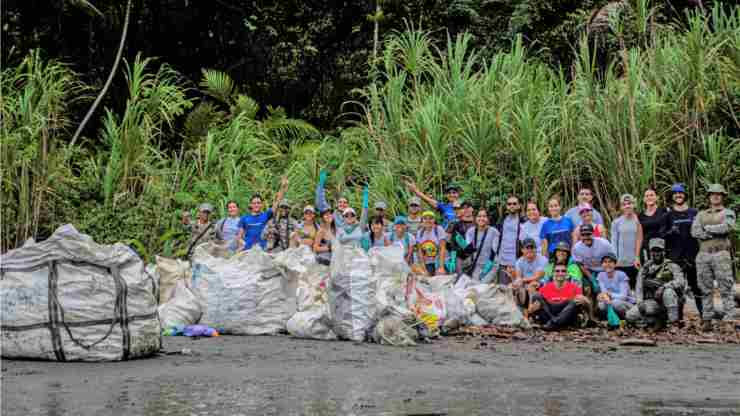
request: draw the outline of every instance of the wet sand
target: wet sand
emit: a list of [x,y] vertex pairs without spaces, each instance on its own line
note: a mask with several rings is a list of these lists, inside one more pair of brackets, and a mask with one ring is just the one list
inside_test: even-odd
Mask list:
[[354,343],[301,340],[288,337],[222,337],[207,339],[164,337],[164,353],[150,359],[113,363],[65,363],[2,360],[2,415],[476,415],[480,414],[549,415],[740,415],[740,345],[716,345],[631,347],[563,342],[554,344],[519,342],[501,343],[495,340],[444,338],[433,343],[407,348]]

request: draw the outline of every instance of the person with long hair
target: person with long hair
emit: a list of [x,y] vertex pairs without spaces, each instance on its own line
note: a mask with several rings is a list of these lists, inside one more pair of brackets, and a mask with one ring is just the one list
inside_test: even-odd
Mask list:
[[540,238],[540,234],[543,224],[550,218],[542,216],[536,202],[532,200],[527,202],[525,209],[527,220],[521,224],[520,241],[524,241],[525,239],[530,238],[534,240],[536,244],[536,250],[538,253],[542,253],[542,239]]
[[315,237],[319,229],[319,225],[316,221],[316,212],[313,206],[309,205],[304,207],[303,214],[303,221],[298,226],[291,238],[291,247],[297,247],[302,244],[312,248],[314,244]]
[[361,244],[363,249],[367,251],[374,247],[385,247],[391,244],[390,240],[386,235],[386,229],[385,218],[379,214],[371,218],[369,231],[365,233]]
[[649,255],[650,251],[648,245],[651,240],[655,238],[663,238],[667,231],[668,219],[668,212],[666,208],[659,206],[657,191],[654,188],[650,187],[644,191],[643,198],[644,209],[638,214],[638,218],[643,229],[643,243],[641,249],[641,261],[644,265],[649,259]]
[[487,282],[493,275],[493,270],[500,233],[495,227],[490,226],[490,221],[487,209],[482,208],[478,210],[476,217],[476,226],[469,229],[466,233],[466,240],[465,249],[471,258],[470,268],[464,271],[475,280]]
[[558,243],[562,241],[572,245],[572,234],[575,226],[572,220],[568,217],[561,214],[561,201],[559,196],[555,195],[548,200],[548,212],[550,217],[543,225],[540,234],[542,241],[542,254],[549,257],[555,250]]
[[616,252],[617,258],[617,269],[625,273],[629,278],[631,290],[635,290],[637,275],[641,266],[640,255],[643,239],[643,230],[638,217],[635,211],[635,198],[629,194],[624,194],[620,199],[622,215],[615,219],[611,226],[611,242]]
[[313,246],[313,250],[317,257],[317,260],[320,264],[329,265],[331,261],[332,253],[332,245],[337,233],[336,225],[334,222],[334,214],[330,208],[324,210],[320,213],[321,221],[319,228],[314,238]]

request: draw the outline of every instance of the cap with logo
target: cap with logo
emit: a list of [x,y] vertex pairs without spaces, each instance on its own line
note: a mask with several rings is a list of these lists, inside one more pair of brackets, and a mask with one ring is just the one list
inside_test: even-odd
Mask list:
[[579,229],[580,234],[583,235],[592,235],[594,230],[593,231],[593,226],[590,224],[582,224]]
[[665,248],[665,241],[661,238],[654,238],[649,241],[649,250],[653,250],[657,249],[664,250]]
[[534,239],[530,238],[525,238],[522,242],[522,247],[525,248],[534,248],[536,247],[536,243]]

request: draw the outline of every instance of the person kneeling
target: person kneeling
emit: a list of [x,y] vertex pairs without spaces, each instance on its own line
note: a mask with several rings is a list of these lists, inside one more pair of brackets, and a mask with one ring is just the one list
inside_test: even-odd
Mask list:
[[607,319],[609,307],[613,308],[620,320],[625,319],[626,312],[636,303],[629,293],[629,277],[622,271],[616,270],[617,258],[614,253],[608,253],[602,257],[602,266],[604,271],[600,272],[597,279],[600,290],[600,292],[597,296],[597,306],[599,315],[603,319]]
[[665,257],[665,241],[660,238],[652,238],[649,243],[650,259],[640,271],[637,278],[636,289],[637,304],[627,311],[626,320],[632,324],[643,327],[650,326],[657,328],[663,325],[667,319],[669,326],[679,323],[679,307],[683,305],[683,295],[686,290],[686,282],[681,267]]
[[589,301],[582,293],[581,287],[567,279],[568,275],[568,265],[563,263],[557,263],[553,271],[553,280],[545,284],[532,297],[528,311],[528,315],[539,321],[544,323],[543,329],[548,331],[555,330],[568,326],[576,322],[579,307],[586,307]]

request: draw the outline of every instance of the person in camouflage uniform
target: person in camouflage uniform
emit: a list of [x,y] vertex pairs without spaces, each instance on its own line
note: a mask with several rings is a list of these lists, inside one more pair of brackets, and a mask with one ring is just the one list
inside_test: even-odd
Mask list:
[[666,258],[665,253],[665,241],[660,238],[652,238],[649,243],[650,260],[641,268],[637,277],[636,290],[637,304],[627,311],[626,320],[631,323],[640,326],[652,325],[658,327],[664,323],[667,317],[669,328],[680,320],[679,309],[683,304],[683,297],[686,290],[686,281],[683,271],[679,265]]
[[197,220],[189,225],[190,235],[188,250],[188,256],[190,255],[196,246],[216,240],[216,228],[214,223],[209,219],[214,209],[212,205],[208,203],[204,203],[199,206]]
[[707,332],[712,330],[712,320],[715,316],[713,301],[714,280],[717,281],[722,302],[722,319],[726,324],[728,330],[734,331],[733,313],[734,309],[734,282],[730,235],[733,231],[736,224],[736,216],[735,212],[724,207],[724,199],[728,193],[721,184],[711,184],[707,190],[710,205],[708,209],[700,211],[692,224],[691,235],[699,241],[699,252],[696,258],[698,281],[703,297],[702,329]]
[[289,216],[291,207],[290,202],[286,199],[282,199],[279,204],[276,216],[269,220],[262,234],[262,238],[267,241],[266,251],[271,252],[280,252],[290,248],[290,238],[294,231],[298,229],[299,225],[297,221]]

